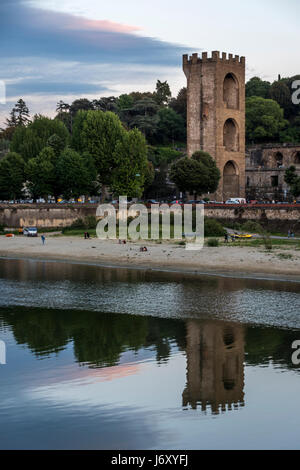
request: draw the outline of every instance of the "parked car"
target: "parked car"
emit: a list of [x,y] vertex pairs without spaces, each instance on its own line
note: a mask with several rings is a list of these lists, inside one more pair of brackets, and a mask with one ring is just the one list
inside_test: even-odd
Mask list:
[[33,237],[37,237],[38,235],[38,231],[36,227],[25,227],[23,230],[23,234],[24,236]]
[[181,205],[182,203],[182,201],[180,200],[174,200],[169,204],[173,204],[171,205],[176,204],[177,204]]
[[242,198],[231,198],[226,201],[226,204],[246,204],[246,199]]
[[147,204],[159,204],[159,202],[153,199],[149,199],[148,201],[147,199]]

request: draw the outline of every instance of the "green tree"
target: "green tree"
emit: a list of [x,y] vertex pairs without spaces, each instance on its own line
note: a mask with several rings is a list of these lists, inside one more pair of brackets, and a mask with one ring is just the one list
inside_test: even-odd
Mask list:
[[23,186],[25,179],[25,174],[24,169],[25,165],[24,161],[20,155],[14,152],[9,152],[0,162],[0,199],[5,200],[11,199],[15,200],[22,197]]
[[93,103],[93,109],[98,110],[100,110],[106,112],[106,111],[117,112],[118,107],[117,104],[117,98],[113,96],[109,96],[111,97],[103,97],[97,100],[93,100],[92,105]]
[[296,167],[292,165],[286,170],[284,179],[285,181],[290,187],[291,194],[295,197],[296,197],[300,196],[300,178],[297,174],[296,169]]
[[26,169],[25,169],[28,182],[28,188],[33,198],[36,199],[42,197],[47,201],[49,195],[52,195],[56,192],[54,188],[56,182],[55,159],[55,153],[52,147],[45,147],[40,153],[37,157],[29,159],[26,165]]
[[63,139],[56,134],[52,134],[54,135],[50,136],[47,142],[47,146],[52,148],[56,156],[59,156],[65,147],[65,142],[62,140]]
[[209,192],[213,193],[217,189],[220,178],[220,173],[215,162],[209,154],[205,152],[199,151],[193,154],[192,158],[185,157],[180,159],[172,165],[170,173],[170,178],[182,192],[187,191],[190,193],[195,194],[195,196],[205,194]]
[[283,115],[283,109],[281,109],[278,103],[272,100],[259,97],[251,97],[246,99],[246,136],[248,142],[264,142],[269,140],[278,141],[280,133],[288,124]]
[[291,106],[292,102],[291,95],[291,91],[287,84],[284,80],[280,80],[273,83],[270,90],[270,97],[279,104],[280,107],[285,111],[289,110]]
[[156,85],[156,90],[154,94],[155,100],[159,106],[163,106],[168,104],[171,98],[171,92],[170,87],[167,81],[162,82],[158,79]]
[[74,118],[75,116],[79,110],[83,110],[87,111],[95,109],[93,103],[89,100],[85,98],[81,98],[72,102],[71,107],[70,105],[69,111]]
[[86,159],[74,150],[70,148],[66,148],[58,158],[56,166],[56,174],[61,188],[61,192],[64,198],[68,199],[73,198],[78,198],[82,195],[87,193],[91,187],[91,186],[96,174],[92,174],[90,166],[86,165]]
[[246,84],[246,97],[249,98],[254,96],[261,97],[265,99],[269,99],[270,97],[271,82],[261,80],[259,77],[252,77]]
[[17,103],[15,105],[10,114],[10,118],[6,120],[6,123],[8,127],[26,126],[27,125],[31,122],[30,119],[29,110],[26,104],[23,99],[19,99]]
[[180,89],[178,93],[176,98],[172,98],[169,104],[169,105],[176,113],[181,115],[184,119],[184,120],[186,124],[187,110],[187,88],[185,87]]
[[71,146],[80,153],[85,151],[85,144],[83,140],[83,127],[86,120],[88,111],[83,110],[79,110],[77,113],[75,118],[73,122],[73,129],[71,141]]
[[147,139],[151,138],[156,132],[159,119],[158,114],[159,107],[153,98],[145,97],[135,103],[132,108],[128,110],[128,124],[130,128],[137,128],[144,134]]
[[181,142],[185,140],[186,136],[185,122],[182,116],[176,113],[173,109],[169,108],[161,108],[158,113],[159,120],[158,122],[156,135],[158,140],[162,143],[167,143],[172,141],[173,145],[176,140]]
[[129,197],[140,197],[143,192],[146,174],[148,169],[147,154],[147,147],[145,139],[141,132],[135,129],[123,134],[122,139],[117,143],[114,154],[114,161],[116,165],[113,174],[113,178],[111,187],[116,195],[120,196],[125,195]]
[[57,136],[62,140],[61,146],[65,147],[69,140],[69,133],[65,125],[59,119],[52,119],[40,115],[36,115],[32,123],[26,127],[19,126],[14,133],[11,144],[11,150],[20,154],[25,161],[35,157],[40,153],[42,149],[48,145],[48,139],[55,134]]
[[106,194],[106,187],[111,184],[113,172],[117,165],[115,159],[115,152],[117,144],[123,137],[126,131],[117,115],[111,112],[93,111],[88,111],[83,123],[82,130],[79,130],[80,137],[76,137],[82,139],[82,144],[85,149],[94,159],[96,169],[99,177],[99,181],[102,186],[102,199],[104,199]]

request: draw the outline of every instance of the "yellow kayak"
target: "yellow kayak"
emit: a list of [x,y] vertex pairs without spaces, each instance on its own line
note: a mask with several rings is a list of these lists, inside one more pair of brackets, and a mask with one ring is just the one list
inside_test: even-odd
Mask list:
[[238,239],[251,239],[252,237],[252,235],[248,234],[235,234],[234,237]]

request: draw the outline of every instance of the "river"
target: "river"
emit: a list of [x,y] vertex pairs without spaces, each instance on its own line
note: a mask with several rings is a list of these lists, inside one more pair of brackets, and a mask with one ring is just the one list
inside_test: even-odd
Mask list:
[[101,267],[61,262],[1,259],[0,264],[0,339],[6,347],[6,364],[0,364],[0,449],[299,449],[299,406],[300,366],[292,363],[293,342],[300,339],[300,283],[211,276],[198,276],[176,273]]

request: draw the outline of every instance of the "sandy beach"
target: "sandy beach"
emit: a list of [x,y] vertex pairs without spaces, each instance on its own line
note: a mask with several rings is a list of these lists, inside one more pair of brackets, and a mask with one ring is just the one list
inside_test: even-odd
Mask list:
[[[117,240],[101,240],[94,238],[88,240],[78,237],[53,236],[49,234],[46,238],[46,242],[43,246],[40,238],[17,237],[12,238],[0,237],[0,257],[11,258],[24,258],[60,260],[88,263],[110,266],[124,266],[132,268],[139,268],[163,270],[170,270],[195,273],[213,273],[217,274],[236,273],[256,275],[264,275],[271,277],[300,279],[300,250],[292,247],[276,247],[269,253],[262,247],[242,247],[233,245],[214,247],[205,247],[199,251],[187,251],[184,246],[174,243],[165,242],[161,244],[153,242],[128,242],[124,245],[120,245]],[[140,252],[140,247],[146,245],[148,252]]]

